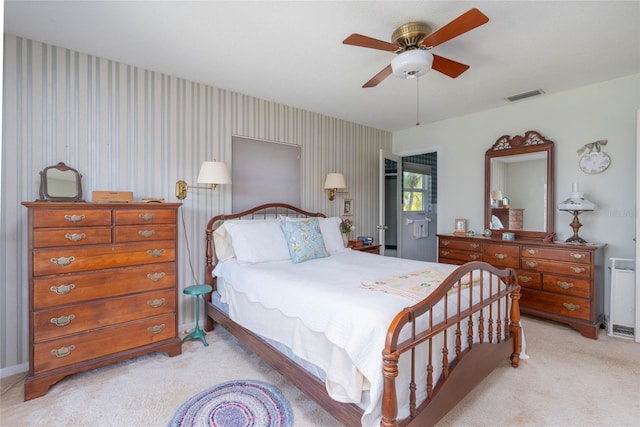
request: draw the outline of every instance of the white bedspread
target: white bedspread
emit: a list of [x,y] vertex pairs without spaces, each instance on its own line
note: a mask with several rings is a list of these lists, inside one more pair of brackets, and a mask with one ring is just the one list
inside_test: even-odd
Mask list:
[[[452,272],[458,266],[394,258],[348,250],[328,257],[296,264],[286,261],[241,265],[232,259],[219,263],[213,273],[224,280],[225,285],[218,287],[223,301],[229,305],[229,315],[237,323],[259,334],[287,345],[299,356],[304,357],[317,352],[323,360],[310,360],[324,369],[327,374],[327,392],[337,400],[360,404],[364,409],[363,426],[379,425],[383,381],[381,356],[388,328],[394,316],[404,308],[415,303],[397,295],[366,289],[360,287],[362,280],[382,280],[395,275],[419,271],[428,268],[439,268]],[[271,324],[269,312],[282,314],[291,320],[286,328]],[[311,338],[303,337],[300,331],[305,329],[317,332]],[[434,318],[443,316],[442,310],[437,306],[433,311]],[[339,348],[323,348],[322,340],[326,340]],[[455,299],[449,300],[449,312],[454,313]],[[440,369],[436,365],[434,374],[436,379]],[[401,369],[398,381],[403,381]],[[402,417],[403,407],[400,403],[399,408]]]

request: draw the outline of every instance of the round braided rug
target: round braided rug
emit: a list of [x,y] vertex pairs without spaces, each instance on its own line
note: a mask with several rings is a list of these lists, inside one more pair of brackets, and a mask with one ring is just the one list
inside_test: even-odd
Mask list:
[[293,427],[293,414],[289,403],[277,387],[259,381],[241,380],[223,383],[205,390],[192,397],[178,409],[168,427],[184,427],[188,426],[201,427]]

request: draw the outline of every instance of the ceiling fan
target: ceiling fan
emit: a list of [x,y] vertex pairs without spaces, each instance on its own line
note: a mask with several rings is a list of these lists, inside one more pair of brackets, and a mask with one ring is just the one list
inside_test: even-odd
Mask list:
[[393,52],[398,55],[382,70],[361,87],[365,88],[374,87],[387,77],[393,73],[400,77],[409,78],[418,77],[433,69],[442,73],[452,78],[456,78],[469,68],[468,65],[430,53],[429,50],[451,39],[463,34],[488,22],[489,18],[477,9],[473,8],[434,32],[427,24],[420,22],[412,22],[402,25],[393,32],[391,43],[355,33],[344,39],[343,44],[363,47]]

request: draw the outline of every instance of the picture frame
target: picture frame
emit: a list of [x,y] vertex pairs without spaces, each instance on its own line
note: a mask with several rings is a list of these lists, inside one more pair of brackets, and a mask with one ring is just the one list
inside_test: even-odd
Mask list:
[[343,200],[343,204],[342,215],[345,216],[349,216],[353,215],[353,199],[345,199]]
[[467,232],[467,220],[465,219],[457,219],[455,220],[454,229],[454,234],[466,234]]

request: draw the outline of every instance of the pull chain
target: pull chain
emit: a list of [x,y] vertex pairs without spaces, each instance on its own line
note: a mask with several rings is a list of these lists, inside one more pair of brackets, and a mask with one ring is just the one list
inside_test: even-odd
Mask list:
[[416,77],[416,89],[417,93],[416,98],[416,126],[420,126],[419,117],[419,77]]

